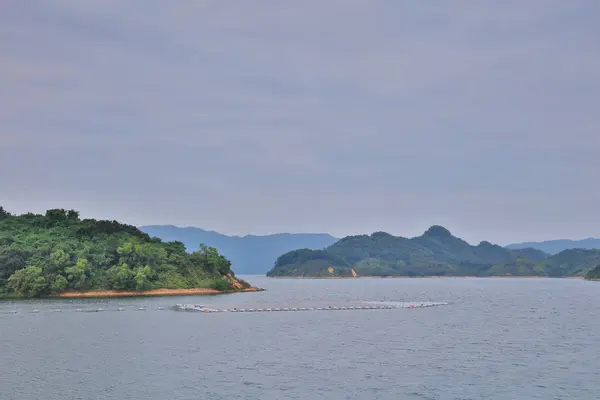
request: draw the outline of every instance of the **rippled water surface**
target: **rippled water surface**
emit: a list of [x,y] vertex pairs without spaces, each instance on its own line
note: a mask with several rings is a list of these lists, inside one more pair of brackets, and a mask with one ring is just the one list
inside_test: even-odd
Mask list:
[[[5,400],[137,399],[141,400],[226,399],[586,399],[597,399],[600,389],[600,283],[571,279],[479,279],[475,278],[413,279],[359,279],[321,280],[244,277],[252,283],[268,291],[216,296],[144,298],[101,300],[0,302],[0,399]],[[405,300],[449,301],[450,305],[419,309],[259,313],[205,313],[176,312],[169,308],[176,303],[201,303],[214,308],[307,307],[363,301],[400,301]]]

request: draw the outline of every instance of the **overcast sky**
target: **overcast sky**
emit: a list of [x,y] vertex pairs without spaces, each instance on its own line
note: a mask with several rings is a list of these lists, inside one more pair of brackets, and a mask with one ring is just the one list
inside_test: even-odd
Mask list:
[[196,1],[53,0],[5,2],[0,13],[0,205],[15,213],[58,207],[79,209],[84,217],[119,219],[132,224],[169,224],[200,227],[228,234],[291,232],[327,232],[339,236],[383,230],[400,236],[418,236],[431,224],[441,224],[472,243],[483,239],[502,244],[515,241],[600,236],[600,2],[596,0],[493,0],[402,1],[398,0]]

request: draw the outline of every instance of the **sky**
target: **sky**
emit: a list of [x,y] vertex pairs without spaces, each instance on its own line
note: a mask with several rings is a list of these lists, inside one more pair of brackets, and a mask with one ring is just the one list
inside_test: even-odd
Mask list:
[[195,226],[228,234],[264,234],[282,232],[327,232],[337,236],[382,231],[408,237],[417,236],[436,223],[472,243],[487,240],[501,244],[519,241],[600,236],[600,3],[596,0],[438,0],[425,2],[390,0],[329,0],[226,2],[219,0],[185,1],[57,0],[6,3],[0,17],[0,204],[13,213],[40,212],[50,208],[76,208],[85,217],[115,219],[135,225],[164,224]]

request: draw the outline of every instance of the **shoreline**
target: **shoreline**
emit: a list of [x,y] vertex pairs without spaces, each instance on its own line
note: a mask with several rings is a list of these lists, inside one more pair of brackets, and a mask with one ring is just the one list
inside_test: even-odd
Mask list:
[[546,276],[468,276],[452,276],[448,275],[449,276],[372,276],[276,276],[268,277],[266,278],[283,279],[358,279],[362,278],[379,279],[439,279],[458,278],[497,279],[513,279],[517,278],[538,279],[584,279],[583,276],[552,277]]
[[261,288],[252,287],[235,290],[227,290],[223,291],[210,288],[163,289],[153,289],[145,291],[133,291],[125,290],[121,291],[113,290],[100,290],[78,291],[69,291],[42,297],[47,298],[106,298],[129,297],[148,297],[171,296],[202,295],[212,295],[238,293],[256,292],[265,291]]

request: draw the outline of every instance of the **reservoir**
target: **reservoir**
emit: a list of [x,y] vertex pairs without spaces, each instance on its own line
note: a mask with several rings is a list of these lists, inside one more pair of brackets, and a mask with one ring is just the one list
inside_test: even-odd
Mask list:
[[[0,399],[13,400],[137,399],[141,400],[250,399],[593,399],[600,393],[600,353],[597,340],[600,327],[600,283],[573,279],[514,278],[342,279],[274,279],[257,276],[243,276],[254,285],[267,289],[263,292],[207,296],[19,301],[0,301]],[[208,314],[173,311],[174,304],[201,304],[214,309],[247,309],[347,307],[347,311],[299,312],[219,312]],[[408,302],[444,302],[444,306],[348,310],[358,304],[404,304]]]

